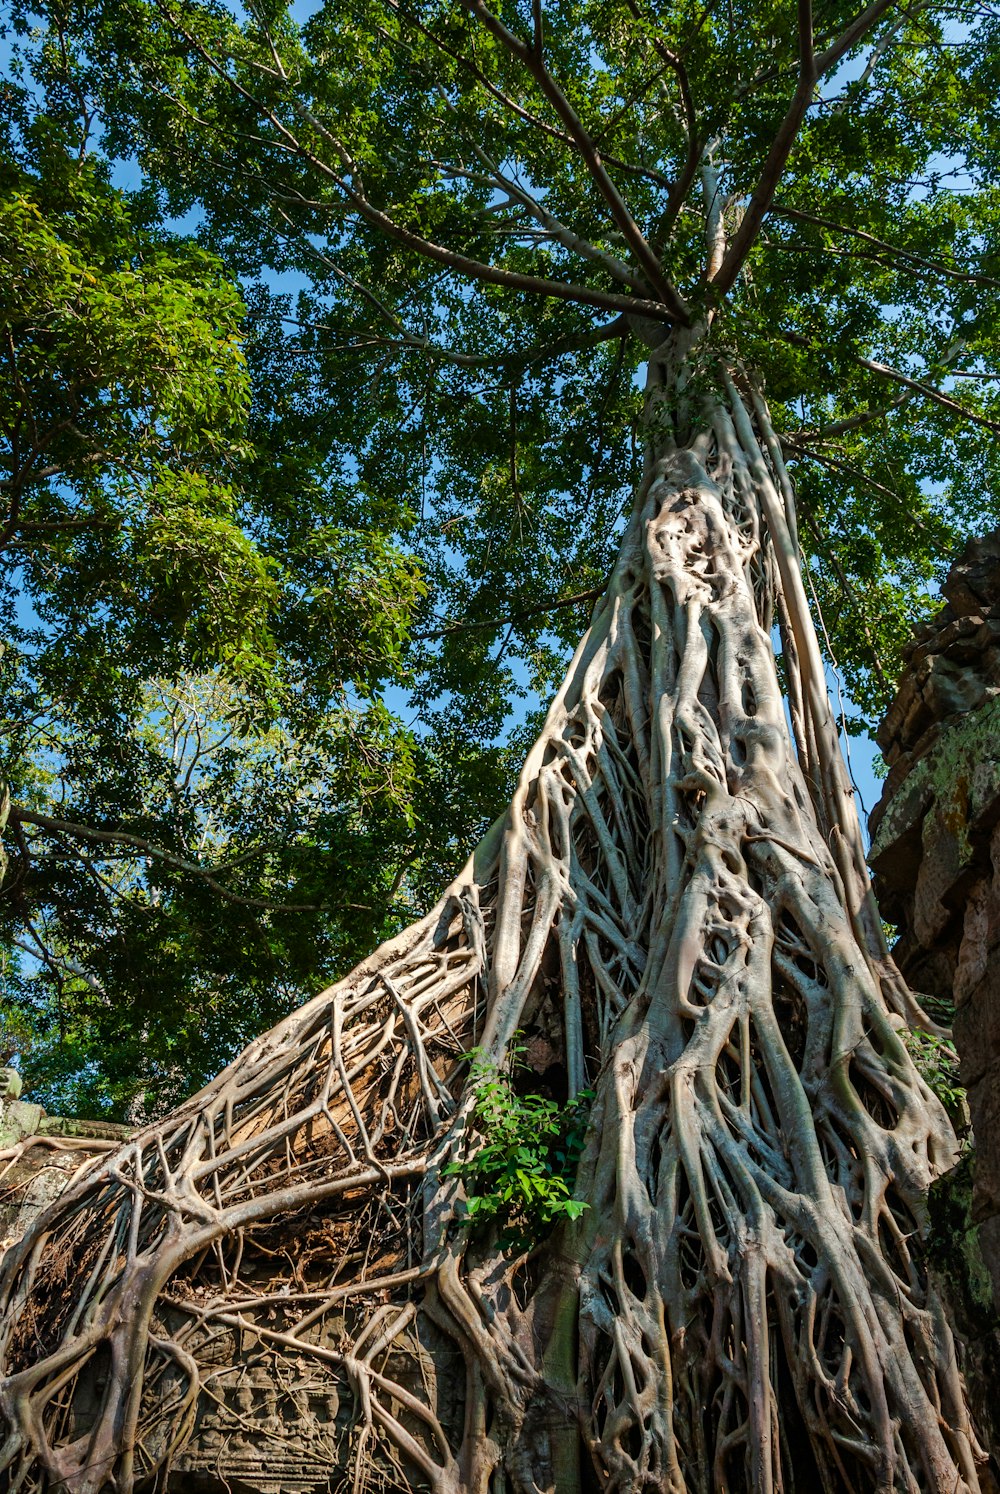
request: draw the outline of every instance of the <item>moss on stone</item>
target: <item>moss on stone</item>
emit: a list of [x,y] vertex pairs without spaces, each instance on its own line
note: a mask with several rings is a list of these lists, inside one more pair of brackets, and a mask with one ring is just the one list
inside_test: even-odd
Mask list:
[[870,859],[874,858],[894,842],[907,827],[897,823],[899,815],[919,796],[925,803],[934,802],[947,821],[949,831],[955,836],[961,861],[969,860],[971,853],[967,822],[975,815],[974,794],[969,791],[976,775],[981,777],[984,768],[993,770],[1000,781],[1000,696],[995,696],[978,708],[944,725],[931,750],[911,767],[904,782],[903,791],[890,800],[873,841]]
[[973,1219],[972,1207],[975,1170],[975,1150],[970,1148],[956,1167],[935,1182],[929,1195],[929,1215],[928,1258],[933,1269],[946,1285],[948,1297],[957,1315],[966,1318],[965,1331],[972,1329],[976,1336],[1000,1326],[1000,1316],[993,1298],[991,1279],[980,1248],[979,1231]]

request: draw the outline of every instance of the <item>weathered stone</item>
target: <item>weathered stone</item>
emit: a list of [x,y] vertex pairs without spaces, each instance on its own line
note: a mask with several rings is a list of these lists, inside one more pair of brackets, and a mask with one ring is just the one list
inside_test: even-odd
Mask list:
[[893,742],[900,740],[903,723],[914,702],[919,686],[914,678],[906,675],[901,683],[900,688],[875,734],[876,743],[884,752]]
[[[1000,1300],[1000,1279],[993,1281],[986,1258],[1000,1259],[1000,1238],[993,1239],[993,1221],[977,1225],[972,1218],[975,1158],[969,1153],[955,1169],[934,1183],[930,1197],[929,1265],[956,1334],[960,1366],[966,1382],[974,1424],[981,1440],[991,1451],[1000,1448],[1000,1399],[995,1392],[1000,1376],[1000,1316],[994,1304]],[[983,1480],[983,1489],[998,1487]]]
[[890,767],[881,801],[872,815],[872,862],[881,909],[897,923],[900,936],[893,953],[914,988],[955,1004],[954,1033],[976,1143],[975,1158],[934,1188],[947,1202],[933,1229],[940,1248],[935,1269],[961,1340],[961,1355],[978,1427],[994,1455],[1000,1455],[1000,1322],[995,1304],[1000,1302],[1000,533],[969,544],[943,587],[949,604],[916,633],[908,655],[910,664],[876,738]]
[[982,617],[957,617],[939,630],[929,628],[924,642],[913,641],[905,652],[907,663],[914,668],[925,659],[930,659],[931,654],[943,653],[946,649],[953,659],[958,656],[957,650],[964,645],[968,657],[974,660],[977,652],[986,646],[978,641],[980,632],[987,624]]
[[[971,835],[978,840],[988,834],[1000,821],[1000,762],[994,759],[977,762],[972,769],[970,785],[969,821]],[[1000,739],[996,744],[1000,749]]]
[[19,1099],[22,1092],[23,1082],[20,1073],[15,1069],[7,1067],[0,1070],[0,1103],[5,1103]]
[[903,650],[903,658],[908,658],[927,641],[933,643],[954,620],[956,615],[949,603],[945,602],[941,608],[927,620],[915,626],[912,638]]
[[124,1125],[108,1122],[84,1120],[69,1117],[49,1116],[43,1114],[37,1129],[39,1134],[74,1138],[115,1141],[126,1140],[131,1133],[132,1128]]
[[890,798],[880,801],[886,806],[874,830],[869,862],[880,879],[880,885],[889,889],[914,886],[922,854],[922,826],[925,814],[934,796],[929,783],[916,779]]
[[991,1056],[1000,1050],[1000,963],[995,957],[990,960],[981,980],[968,999],[956,1011],[953,1024],[954,1038],[959,1051],[962,1082],[969,1089],[981,1081],[989,1066]]
[[9,1069],[0,1071],[0,1143],[7,1165],[0,1194],[0,1252],[24,1233],[36,1215],[57,1197],[80,1166],[132,1134],[129,1127],[106,1122],[47,1116],[42,1106],[15,1098],[21,1093],[20,1075]]
[[985,698],[986,684],[978,672],[972,670],[944,655],[935,655],[928,661],[928,676],[922,687],[921,696],[927,718],[922,730],[933,720],[938,720],[946,716],[975,709]]
[[994,531],[987,535],[970,540],[960,560],[953,565],[942,589],[953,611],[960,615],[977,610],[981,602],[994,607],[1000,600],[1000,531]]
[[[896,758],[888,775],[886,786],[886,793],[894,793],[904,784],[912,765],[910,754],[902,754],[896,749]],[[875,812],[880,806],[876,806],[873,812],[873,834],[874,830]]]
[[971,891],[965,907],[962,937],[953,978],[952,990],[956,1006],[959,1010],[971,1000],[987,973],[992,942],[991,934],[996,912],[994,887],[992,881],[982,880]]
[[[1000,1271],[997,1266],[1000,1262],[1000,1215],[994,1214],[978,1224],[977,1230],[980,1253],[988,1271],[993,1303],[1000,1302]],[[1000,1352],[993,1359],[993,1370],[990,1384],[994,1392],[993,1399],[994,1406],[998,1404],[995,1394],[996,1387],[1000,1380]],[[1000,1446],[1000,1442],[993,1445]],[[1000,1414],[999,1408],[996,1414]]]
[[8,1147],[36,1133],[44,1113],[42,1106],[28,1102],[16,1100],[3,1104],[0,1114],[0,1148]]
[[953,918],[957,906],[970,890],[974,873],[975,854],[966,832],[967,779],[961,777],[954,786],[953,795],[945,800],[937,800],[923,822],[921,839],[922,853],[917,874],[913,902],[913,928],[921,945],[931,946],[938,940]]
[[[986,1067],[981,1077],[969,1090],[968,1099],[975,1134],[983,1139],[984,1144],[977,1149],[976,1185],[973,1198],[973,1215],[978,1223],[1000,1213],[1000,1148],[994,1143],[1000,1135],[1000,1057],[994,1057]],[[994,1263],[1000,1278],[1000,1261]]]

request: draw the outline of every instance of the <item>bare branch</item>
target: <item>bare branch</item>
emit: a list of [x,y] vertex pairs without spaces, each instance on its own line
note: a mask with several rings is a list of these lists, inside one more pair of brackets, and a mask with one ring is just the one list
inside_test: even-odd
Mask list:
[[[903,506],[904,500],[900,494],[871,476],[868,472],[826,451],[818,451],[804,442],[787,436],[780,436],[781,447],[794,458],[811,460],[833,472],[844,474],[891,501],[898,506]],[[945,547],[934,535],[932,530],[907,507],[908,521],[928,536],[942,555]]]
[[500,210],[515,203],[524,208],[541,225],[546,237],[560,244],[571,252],[600,266],[611,278],[643,294],[646,288],[645,281],[620,259],[584,238],[551,214],[546,207],[519,184],[504,173],[480,146],[471,141],[474,152],[487,169],[485,173],[473,173],[464,168],[450,167],[437,162],[433,163],[443,174],[475,181],[484,181],[508,194],[509,203],[499,205]]
[[[383,233],[390,239],[455,272],[480,281],[547,298],[565,300],[604,309],[661,319],[674,319],[674,312],[666,304],[646,299],[599,291],[586,286],[513,272],[475,259],[427,239],[400,224],[372,204],[358,187],[352,186],[345,177],[336,172],[304,147],[299,147],[310,163],[333,179],[355,207],[363,220]],[[353,161],[341,145],[348,171],[353,169]],[[319,124],[311,115],[310,122]]]
[[[686,67],[681,56],[663,43],[658,37],[652,43],[657,54],[676,77],[686,121],[688,147],[686,160],[679,176],[669,188],[668,200],[649,240],[658,254],[666,241],[693,184],[703,157],[706,143],[700,136],[697,113]],[[634,0],[630,0],[630,8],[634,16],[639,17],[639,8]]]
[[[469,354],[444,347],[428,338],[400,329],[401,335],[395,339],[372,333],[362,335],[356,343],[343,345],[349,349],[361,351],[371,347],[395,349],[402,352],[416,351],[454,366],[469,369],[517,369],[571,352],[584,350],[627,335],[629,330],[628,318],[621,316],[602,326],[575,334],[571,333],[546,345],[498,354]],[[334,332],[338,330],[325,324],[290,318],[282,318],[289,324],[312,330]]]

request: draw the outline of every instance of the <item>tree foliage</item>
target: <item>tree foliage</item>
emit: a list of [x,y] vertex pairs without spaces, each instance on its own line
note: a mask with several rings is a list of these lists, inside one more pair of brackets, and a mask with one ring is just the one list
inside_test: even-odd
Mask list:
[[[251,400],[240,472],[241,525],[278,591],[264,606],[276,652],[265,690],[224,651],[188,685],[235,734],[206,734],[188,783],[215,861],[147,853],[191,887],[232,902],[244,863],[239,809],[282,764],[297,817],[334,755],[317,730],[345,685],[349,743],[358,743],[356,696],[379,701],[388,650],[376,625],[372,672],[297,644],[347,617],[302,561],[332,501],[371,526],[375,599],[401,545],[414,584],[389,649],[418,712],[406,830],[360,872],[415,900],[490,799],[512,699],[548,685],[587,600],[598,604],[501,816],[430,910],[244,1051],[197,1095],[83,1172],[4,1259],[0,1397],[8,1422],[0,1466],[21,1490],[128,1491],[191,1470],[245,1418],[217,1387],[260,1362],[302,1427],[301,1370],[339,1412],[326,1424],[323,1478],[396,1490],[754,1489],[976,1494],[981,1460],[943,1307],[924,1263],[927,1189],[958,1154],[931,1042],[906,1045],[908,1028],[945,1039],[892,963],[865,872],[862,841],[827,693],[819,633],[869,713],[890,688],[899,643],[957,535],[994,506],[996,227],[991,183],[995,18],[968,5],[733,4],[723,9],[604,0],[325,3],[300,23],[284,7],[140,2],[48,11],[32,52],[37,78],[97,100],[107,159],[135,163],[160,213],[194,216],[201,245],[244,283]],[[143,681],[146,737],[187,741],[177,673]],[[546,1144],[565,1106],[594,1090],[573,1192]],[[366,834],[372,811],[362,779],[344,799]],[[272,707],[230,713],[220,684]],[[527,1074],[510,1077],[518,1030],[534,1055]]]
[[573,1187],[584,1144],[587,1116],[593,1091],[581,1091],[567,1106],[531,1089],[519,1094],[515,1084],[521,1069],[530,1086],[534,1078],[522,1058],[523,1048],[514,1047],[506,1070],[501,1070],[478,1050],[469,1051],[470,1082],[475,1098],[472,1114],[474,1137],[468,1158],[448,1164],[442,1175],[461,1177],[464,1188],[465,1221],[470,1229],[493,1225],[502,1244],[531,1251],[562,1218],[577,1220],[590,1205],[573,1197]]
[[7,137],[0,211],[0,291],[6,355],[0,367],[2,446],[3,767],[8,787],[4,1023],[38,1097],[62,1109],[130,1114],[162,1106],[208,1076],[228,1054],[383,929],[414,827],[413,740],[380,700],[381,686],[408,678],[401,646],[424,588],[419,561],[405,548],[406,504],[396,505],[391,525],[371,513],[327,446],[298,440],[314,395],[310,380],[268,343],[268,318],[253,316],[216,253],[166,228],[151,194],[115,188],[107,162],[72,135],[78,104],[42,112],[24,90],[8,89],[15,106]]

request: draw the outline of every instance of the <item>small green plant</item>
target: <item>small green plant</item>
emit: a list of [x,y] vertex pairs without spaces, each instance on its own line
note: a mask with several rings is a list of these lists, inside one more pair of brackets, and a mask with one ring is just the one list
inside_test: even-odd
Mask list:
[[903,1034],[905,1044],[919,1073],[953,1118],[964,1108],[966,1092],[959,1079],[959,1060],[953,1041],[918,1030],[911,1030]]
[[561,1218],[576,1220],[590,1205],[572,1197],[572,1187],[583,1146],[593,1091],[583,1091],[566,1107],[543,1095],[516,1093],[512,1075],[527,1067],[520,1058],[523,1048],[515,1048],[507,1070],[501,1070],[477,1049],[470,1050],[470,1081],[476,1094],[472,1122],[481,1142],[466,1160],[449,1163],[443,1174],[461,1176],[466,1190],[466,1210],[461,1222],[469,1228],[493,1222],[498,1225],[500,1244],[526,1249]]

